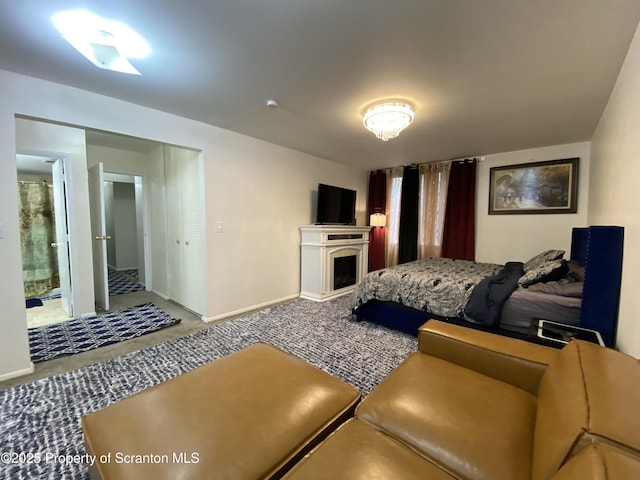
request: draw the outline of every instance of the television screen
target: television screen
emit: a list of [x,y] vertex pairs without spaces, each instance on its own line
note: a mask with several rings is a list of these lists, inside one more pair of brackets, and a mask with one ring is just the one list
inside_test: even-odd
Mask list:
[[356,191],[344,188],[322,184],[318,184],[317,210],[316,223],[321,224],[355,225],[355,211]]

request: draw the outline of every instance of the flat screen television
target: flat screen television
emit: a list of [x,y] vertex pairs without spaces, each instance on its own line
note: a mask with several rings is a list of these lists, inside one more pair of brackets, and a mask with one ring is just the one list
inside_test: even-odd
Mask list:
[[323,184],[319,184],[317,201],[316,224],[335,225],[355,225],[355,213],[356,191],[344,188]]

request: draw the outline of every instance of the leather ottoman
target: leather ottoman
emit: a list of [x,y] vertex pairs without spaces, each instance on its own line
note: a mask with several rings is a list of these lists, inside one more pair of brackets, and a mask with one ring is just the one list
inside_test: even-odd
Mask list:
[[361,396],[356,389],[309,364],[270,345],[258,343],[138,393],[82,418],[82,426],[88,455],[95,456],[96,462],[90,469],[91,477],[101,479],[232,479],[237,480],[279,477],[352,414]]

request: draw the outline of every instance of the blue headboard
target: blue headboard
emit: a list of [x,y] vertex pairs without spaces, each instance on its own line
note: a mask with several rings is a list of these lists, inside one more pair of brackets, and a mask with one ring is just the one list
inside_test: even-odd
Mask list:
[[600,332],[606,345],[615,349],[616,340],[617,322],[621,281],[624,234],[624,228],[619,226],[591,226],[583,228],[574,228],[572,232],[571,259],[576,261],[585,268],[585,276],[581,309],[580,326],[596,330]]

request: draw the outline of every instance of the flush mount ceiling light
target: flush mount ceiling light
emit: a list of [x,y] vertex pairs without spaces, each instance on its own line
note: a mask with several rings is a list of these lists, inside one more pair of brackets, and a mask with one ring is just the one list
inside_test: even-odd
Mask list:
[[52,17],[53,23],[64,39],[97,67],[124,73],[140,75],[139,71],[128,61],[132,58],[143,58],[149,55],[150,48],[147,42],[136,32],[121,22],[104,19],[86,10],[73,10],[58,13]]
[[377,138],[387,141],[398,136],[400,132],[410,125],[414,118],[414,114],[412,106],[405,102],[393,101],[387,101],[375,104],[367,108],[363,116],[363,126],[375,134]]

